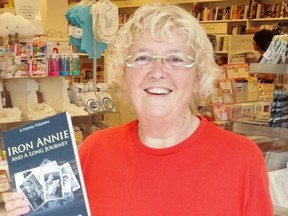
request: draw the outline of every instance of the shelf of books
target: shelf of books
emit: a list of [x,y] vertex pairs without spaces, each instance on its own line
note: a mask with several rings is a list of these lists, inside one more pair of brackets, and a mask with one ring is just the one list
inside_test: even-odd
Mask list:
[[267,22],[272,21],[272,22],[274,21],[278,21],[276,22],[281,21],[288,21],[288,17],[278,17],[274,18],[269,17],[265,18],[261,18],[253,19],[248,19],[252,22],[263,22],[263,21]]
[[[143,0],[127,0],[123,1],[117,0],[112,0],[112,2],[120,8],[137,7],[138,7],[144,4]],[[227,0],[191,0],[160,0],[157,2],[161,2],[173,4],[190,4],[194,3],[211,2],[227,2]],[[149,3],[153,3],[156,1],[152,0],[146,0],[145,3],[145,4]]]

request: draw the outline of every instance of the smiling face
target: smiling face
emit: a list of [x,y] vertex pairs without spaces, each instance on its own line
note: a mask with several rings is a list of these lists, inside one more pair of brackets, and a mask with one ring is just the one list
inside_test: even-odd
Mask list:
[[[196,64],[188,68],[183,67],[181,68],[167,69],[163,64],[162,59],[157,58],[151,68],[143,68],[125,67],[126,82],[128,94],[139,118],[144,117],[148,118],[161,117],[170,118],[174,113],[176,117],[191,111],[189,107],[193,96],[193,93],[198,91],[196,75]],[[174,33],[173,37],[169,40],[156,41],[150,37],[144,35],[139,38],[135,44],[133,44],[130,50],[130,54],[133,55],[141,53],[141,55],[154,56],[185,56],[193,54],[191,49],[184,43],[186,39]]]

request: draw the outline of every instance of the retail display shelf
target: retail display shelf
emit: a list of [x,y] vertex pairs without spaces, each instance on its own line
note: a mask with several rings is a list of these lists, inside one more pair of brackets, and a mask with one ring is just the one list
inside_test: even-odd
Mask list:
[[253,124],[246,122],[242,123],[244,122],[235,121],[233,124],[232,130],[237,133],[250,135],[257,135],[261,136],[272,137],[282,139],[288,139],[288,137],[287,128],[283,128],[271,127],[261,125]]
[[264,18],[250,19],[250,21],[255,22],[255,21],[257,22],[266,21],[264,22],[273,21],[287,21],[288,19],[287,17],[279,17],[277,18]]
[[[112,2],[120,8],[131,7],[138,7],[144,4],[142,0],[112,0]],[[161,0],[158,2],[162,2],[174,4],[187,4],[201,2],[228,2],[228,0]],[[147,3],[154,3],[154,0],[148,0],[144,2]]]
[[247,19],[235,19],[233,20],[214,20],[200,21],[200,23],[231,23],[238,22],[236,23],[242,22],[246,22],[249,20]]
[[278,74],[287,75],[288,73],[288,64],[268,64],[254,63],[250,63],[250,73],[261,73]]

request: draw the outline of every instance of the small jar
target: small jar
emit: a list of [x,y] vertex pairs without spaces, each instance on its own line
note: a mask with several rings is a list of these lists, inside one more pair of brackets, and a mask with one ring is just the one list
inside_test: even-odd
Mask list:
[[51,54],[49,59],[48,70],[48,76],[59,76],[59,55],[57,54]]

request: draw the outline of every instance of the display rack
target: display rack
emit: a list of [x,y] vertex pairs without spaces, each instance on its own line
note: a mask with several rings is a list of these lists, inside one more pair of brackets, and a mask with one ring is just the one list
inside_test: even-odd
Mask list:
[[[282,139],[287,139],[288,141],[288,137],[287,128],[272,127],[268,127],[264,122],[258,122],[251,120],[253,121],[234,121],[233,124],[233,131],[237,133],[246,134],[250,134],[264,136],[277,138]],[[283,75],[288,75],[288,64],[268,64],[254,63],[250,63],[249,68],[250,68],[249,73],[255,74],[258,73],[274,74]]]

